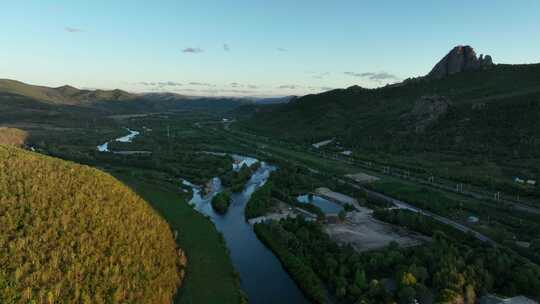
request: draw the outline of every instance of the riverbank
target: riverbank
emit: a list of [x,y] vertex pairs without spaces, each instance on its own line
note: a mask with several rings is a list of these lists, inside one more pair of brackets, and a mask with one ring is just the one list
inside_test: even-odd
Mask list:
[[161,214],[170,225],[172,230],[178,232],[177,242],[185,251],[189,259],[185,281],[175,297],[174,304],[213,303],[235,304],[244,302],[244,298],[239,286],[239,278],[231,262],[226,245],[221,234],[217,232],[212,222],[207,218],[193,209],[187,202],[189,198],[188,194],[181,193],[171,185],[157,184],[147,180],[137,179],[124,174],[116,176],[133,189],[138,194],[151,204],[154,209]]
[[275,235],[271,228],[273,224],[271,222],[267,224],[257,224],[253,227],[257,236],[278,258],[287,271],[302,290],[312,302],[321,304],[326,302],[326,291],[322,282],[310,266],[300,259],[274,239]]
[[[309,303],[302,292],[281,265],[278,259],[256,236],[252,225],[246,222],[244,214],[246,205],[255,191],[264,186],[271,173],[277,168],[265,162],[252,161],[249,165],[253,167],[253,172],[240,190],[231,194],[230,206],[227,212],[223,214],[217,213],[211,205],[212,198],[219,193],[228,189],[222,186],[219,178],[212,179],[212,185],[204,196],[201,196],[200,188],[192,186],[193,196],[190,202],[196,210],[209,217],[216,227],[223,235],[234,266],[241,278],[241,289],[246,292],[250,303],[263,304],[281,303],[285,298],[288,303]],[[255,159],[234,155],[239,163]],[[238,166],[233,166],[231,170],[238,170]],[[184,181],[184,185],[193,185]]]

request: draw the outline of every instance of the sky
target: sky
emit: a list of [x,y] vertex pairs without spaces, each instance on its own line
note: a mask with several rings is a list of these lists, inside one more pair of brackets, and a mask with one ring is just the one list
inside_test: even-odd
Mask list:
[[188,95],[225,96],[273,96],[302,95],[355,85],[372,88],[426,74],[455,45],[472,45],[478,53],[490,54],[496,63],[540,63],[540,0],[419,1],[359,0],[246,0],[142,1],[76,0],[54,1],[21,0],[3,2],[0,14],[0,78],[14,79],[29,83],[56,87],[67,84],[81,88],[122,89],[132,92],[171,92]]

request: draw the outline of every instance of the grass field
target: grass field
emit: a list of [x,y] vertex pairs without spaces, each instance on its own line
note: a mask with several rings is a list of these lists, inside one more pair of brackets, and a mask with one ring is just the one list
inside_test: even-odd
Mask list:
[[153,206],[165,219],[174,231],[178,231],[177,243],[184,249],[188,257],[187,275],[184,282],[175,299],[175,303],[183,304],[200,303],[240,303],[242,299],[237,276],[228,256],[227,249],[221,236],[213,226],[212,222],[196,211],[187,203],[189,196],[181,193],[173,188],[172,185],[160,185],[126,175],[118,175],[116,176],[128,185]]

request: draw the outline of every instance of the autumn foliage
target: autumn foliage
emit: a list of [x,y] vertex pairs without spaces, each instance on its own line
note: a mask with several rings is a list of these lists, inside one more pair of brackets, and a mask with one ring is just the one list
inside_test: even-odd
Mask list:
[[24,131],[19,129],[13,128],[0,127],[0,145],[7,145],[22,146],[25,142],[28,136],[28,134]]
[[128,188],[109,175],[95,169],[25,151],[14,147],[0,145],[0,303],[170,303],[180,283],[186,262],[182,251],[178,249],[168,225],[148,204]]

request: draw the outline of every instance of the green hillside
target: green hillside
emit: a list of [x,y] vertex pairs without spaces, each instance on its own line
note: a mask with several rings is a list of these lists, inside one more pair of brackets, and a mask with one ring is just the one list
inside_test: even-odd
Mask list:
[[96,169],[24,151],[14,147],[0,146],[0,263],[0,303],[170,303],[183,276],[186,259],[181,250],[177,249],[172,233],[165,221],[143,200],[113,177]]
[[[351,144],[373,145],[378,144],[408,142],[410,137],[424,139],[417,144],[437,143],[438,135],[462,135],[469,147],[481,150],[482,146],[473,144],[479,139],[484,143],[486,134],[495,135],[494,142],[508,139],[516,134],[531,134],[539,128],[538,119],[540,99],[540,64],[533,65],[496,65],[492,69],[457,74],[438,80],[423,78],[407,80],[401,84],[375,89],[365,89],[358,87],[335,90],[315,95],[307,95],[291,103],[275,107],[268,111],[260,110],[246,125],[255,130],[291,139],[313,141],[337,137]],[[421,133],[415,132],[414,124],[415,120],[406,119],[418,101],[423,97],[435,96],[448,98],[451,105],[446,113]],[[513,129],[503,133],[495,132],[504,130],[514,122]],[[449,141],[444,141],[445,145],[454,146],[453,138]]]
[[[334,138],[345,149],[355,150],[353,157],[362,157],[414,170],[419,168],[440,174],[454,175],[456,179],[467,181],[465,175],[475,175],[479,179],[490,180],[489,176],[509,181],[511,176],[522,176],[533,179],[540,179],[540,162],[536,161],[540,154],[540,64],[525,65],[498,65],[482,70],[459,73],[440,79],[419,78],[406,80],[402,83],[377,89],[366,89],[355,87],[330,91],[321,94],[304,96],[288,104],[267,108],[261,107],[249,118],[240,123],[240,127],[253,132],[292,141],[308,144]],[[448,168],[449,172],[437,172],[442,168]]]

